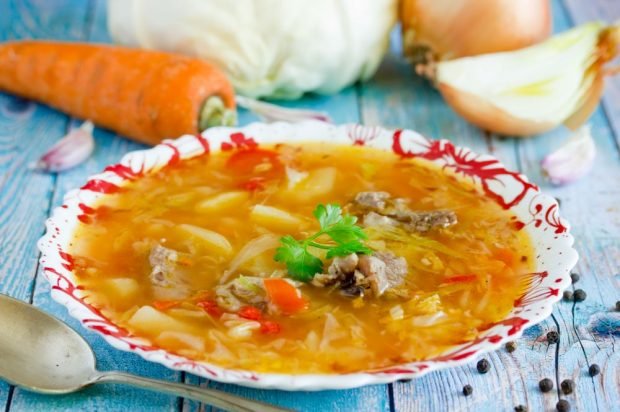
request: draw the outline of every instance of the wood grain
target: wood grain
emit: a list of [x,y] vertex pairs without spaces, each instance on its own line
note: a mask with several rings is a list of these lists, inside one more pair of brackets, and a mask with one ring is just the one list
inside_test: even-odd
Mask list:
[[[301,410],[358,411],[511,410],[516,404],[527,404],[531,410],[553,410],[557,399],[556,392],[542,395],[537,387],[540,378],[554,376],[555,346],[549,346],[544,339],[547,331],[557,329],[551,318],[527,330],[519,342],[519,349],[511,355],[502,349],[488,355],[493,369],[486,375],[477,374],[474,363],[430,374],[413,382],[373,386],[351,391],[330,391],[315,393],[297,393],[255,390],[205,381],[194,376],[177,373],[112,348],[97,335],[86,331],[68,316],[64,308],[50,300],[47,282],[39,275],[35,281],[37,252],[34,244],[43,231],[43,223],[52,205],[58,206],[67,190],[80,185],[87,176],[118,160],[127,151],[142,147],[105,131],[96,130],[97,150],[92,158],[72,171],[57,176],[32,173],[24,167],[78,122],[45,107],[0,94],[0,291],[27,300],[66,321],[81,332],[94,347],[102,369],[119,369],[172,381],[181,379]],[[478,152],[491,152],[511,168],[519,168],[546,191],[562,201],[562,214],[571,222],[581,258],[577,268],[583,279],[575,286],[587,291],[589,299],[574,306],[568,302],[560,302],[553,311],[560,327],[560,379],[571,378],[577,383],[577,394],[568,396],[574,411],[620,411],[620,353],[615,348],[620,332],[620,314],[612,309],[620,294],[620,197],[620,165],[618,147],[620,120],[620,79],[608,82],[604,103],[590,121],[598,150],[597,164],[588,176],[570,186],[555,188],[546,183],[539,169],[540,159],[565,139],[568,131],[561,129],[531,140],[506,139],[488,135],[459,118],[441,99],[437,92],[422,80],[414,78],[410,67],[399,55],[399,35],[395,33],[392,52],[383,63],[376,77],[366,84],[353,86],[333,97],[311,96],[284,105],[328,111],[337,123],[357,121],[388,126],[413,128],[428,136],[449,138]],[[0,39],[39,37],[107,41],[104,0],[80,1],[75,0],[23,1],[0,0]],[[7,385],[0,382],[0,410],[25,411],[100,410],[105,411],[202,410],[196,403],[113,385],[92,388],[75,395],[53,398],[15,390],[9,406]],[[575,23],[599,17],[609,21],[620,18],[620,2],[616,0],[553,0],[555,31],[563,30]],[[603,373],[593,379],[588,376],[584,351],[590,361],[600,364]],[[474,387],[473,395],[466,398],[459,392],[466,382]],[[241,126],[257,119],[243,111],[240,116]]]
[[[44,149],[50,146],[66,132],[67,117],[46,107],[37,105],[0,93],[0,255],[0,292],[28,301],[31,297],[38,256],[36,245],[37,238],[43,233],[43,223],[48,214],[50,201],[55,182],[55,176],[35,173],[28,169],[28,165],[39,157]],[[0,42],[16,38],[53,37],[64,39],[79,39],[83,35],[86,4],[82,6],[72,4],[68,7],[70,2],[56,2],[67,8],[61,16],[30,2],[17,2],[11,1],[2,3],[0,17]],[[0,382],[0,408],[7,403],[11,389],[4,382]]]
[[[38,395],[16,389],[10,406],[10,411],[73,411],[78,410],[91,411],[95,410],[108,411],[126,410],[130,411],[177,410],[179,405],[177,398],[118,385],[105,385],[94,387],[74,395],[57,397]],[[176,381],[180,380],[180,374],[166,368],[143,360],[136,355],[116,350],[109,345],[97,334],[87,331],[67,313],[66,309],[52,300],[49,295],[49,284],[39,272],[33,299],[34,305],[54,315],[68,323],[82,334],[91,345],[97,355],[98,365],[103,371],[115,369],[166,380]],[[46,205],[51,200],[53,208],[59,206],[65,193],[70,189],[80,186],[87,176],[99,172],[108,164],[117,162],[127,151],[140,149],[145,147],[118,137],[111,133],[97,129],[95,132],[96,148],[94,155],[86,162],[74,169],[58,175],[54,180],[54,191],[48,195]],[[87,37],[93,41],[107,41],[105,19],[105,3],[100,0],[91,4],[88,16],[85,12],[89,2],[84,2],[84,8],[80,14],[76,14],[73,21],[62,23],[66,28],[74,27],[93,18]],[[38,13],[65,14],[67,9],[76,7],[76,2],[72,0],[59,9],[58,4],[48,10],[40,5],[29,11],[33,14]],[[42,217],[29,217],[30,221],[40,229],[31,235],[33,240],[40,236],[46,210]],[[41,195],[22,198],[33,202],[40,201],[45,198]],[[49,20],[62,22],[59,16],[53,16]],[[72,120],[71,127],[76,127],[80,122]],[[32,246],[33,253],[37,249]]]

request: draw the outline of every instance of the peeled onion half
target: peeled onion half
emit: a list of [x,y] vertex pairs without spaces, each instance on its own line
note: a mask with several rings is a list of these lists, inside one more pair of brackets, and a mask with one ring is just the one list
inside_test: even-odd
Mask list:
[[609,26],[599,22],[591,22],[555,36],[542,43],[521,50],[461,58],[432,64],[432,69],[424,71],[431,76],[447,103],[459,114],[472,123],[484,129],[504,135],[525,136],[546,132],[563,123],[574,130],[586,121],[597,106],[603,91],[604,77],[618,71],[606,68],[605,64],[617,55],[620,42],[620,24]]

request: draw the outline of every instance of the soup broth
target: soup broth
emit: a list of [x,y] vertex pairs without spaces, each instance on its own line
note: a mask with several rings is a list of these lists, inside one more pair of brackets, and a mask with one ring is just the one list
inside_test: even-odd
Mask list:
[[[299,373],[354,372],[432,358],[454,345],[469,341],[508,313],[522,290],[522,275],[531,271],[532,249],[527,233],[513,228],[512,215],[467,183],[426,162],[404,158],[376,149],[325,144],[274,145],[220,152],[187,160],[126,184],[120,192],[105,197],[76,233],[70,250],[80,284],[88,291],[88,299],[108,317],[137,336],[145,337],[170,352],[227,367],[266,372]],[[327,211],[320,221],[314,214],[319,210]],[[297,242],[286,246],[285,235]],[[328,227],[329,219],[341,222]],[[320,234],[321,224],[329,228]]]

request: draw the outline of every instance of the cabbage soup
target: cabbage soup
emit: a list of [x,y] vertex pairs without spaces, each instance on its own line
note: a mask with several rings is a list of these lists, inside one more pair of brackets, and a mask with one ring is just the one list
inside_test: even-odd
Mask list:
[[437,356],[451,347],[471,340],[505,316],[523,290],[523,275],[532,271],[532,245],[526,232],[515,229],[513,216],[469,183],[425,161],[399,158],[396,154],[365,147],[310,143],[269,145],[219,152],[182,161],[124,185],[119,192],[103,197],[89,221],[79,225],[70,248],[79,282],[88,293],[87,299],[116,324],[170,352],[230,368],[277,373],[342,373],[377,369]]

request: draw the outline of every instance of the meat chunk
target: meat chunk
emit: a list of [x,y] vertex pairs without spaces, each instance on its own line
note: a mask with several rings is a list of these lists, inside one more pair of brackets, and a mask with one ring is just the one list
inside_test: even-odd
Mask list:
[[387,204],[386,200],[390,198],[390,194],[386,192],[374,191],[376,192],[360,192],[356,195],[355,199],[355,203],[361,207],[370,209],[375,210],[381,210],[385,208]]
[[262,309],[266,308],[267,302],[266,293],[263,284],[263,278],[250,276],[240,276],[225,284],[215,287],[216,301],[220,307],[232,312],[236,312],[246,305],[251,305]]
[[375,296],[380,296],[389,288],[389,284],[386,272],[386,263],[374,256],[362,256],[359,266],[360,272],[366,277]]
[[149,276],[155,296],[159,299],[181,299],[187,297],[191,292],[184,266],[188,266],[191,263],[187,256],[175,250],[157,244],[152,249],[149,255],[149,263],[151,267],[151,272]]
[[337,283],[342,283],[348,275],[353,274],[357,266],[359,258],[355,253],[344,257],[335,257],[328,268],[328,272],[323,274],[316,274],[311,282],[314,286],[321,287],[331,286]]
[[364,296],[370,292],[378,298],[391,288],[399,286],[403,283],[407,272],[406,260],[389,252],[377,252],[373,255],[358,255],[354,254],[334,259],[328,269],[327,273],[315,275],[312,281],[313,285],[318,287],[337,286],[343,295],[353,297]]
[[420,212],[408,211],[396,212],[394,215],[395,219],[405,224],[408,229],[416,232],[423,233],[436,228],[446,228],[457,223],[457,219],[456,215],[453,211],[445,210],[439,210],[435,211],[426,211]]
[[400,198],[391,198],[389,193],[385,192],[360,192],[356,196],[353,202],[353,208],[358,210],[363,217],[363,225],[367,227],[380,226],[398,226],[413,232],[424,233],[437,228],[445,228],[457,223],[457,217],[455,212],[449,210],[417,211],[411,210],[407,204],[408,200]]
[[366,227],[396,226],[400,223],[395,219],[379,214],[375,212],[370,212],[365,214],[363,218],[363,225]]
[[359,262],[359,258],[357,254],[351,253],[353,254],[348,255],[344,257],[338,257],[334,258],[330,266],[329,270],[331,271],[343,273],[352,273],[356,268]]
[[390,289],[402,285],[408,272],[407,263],[406,259],[402,257],[399,257],[390,252],[376,252],[373,256],[384,262],[386,266],[386,274]]
[[162,246],[158,244],[151,251],[149,255],[149,262],[151,266],[151,271],[150,278],[153,284],[160,286],[170,286],[170,274],[172,274],[176,268],[179,256],[177,251]]

